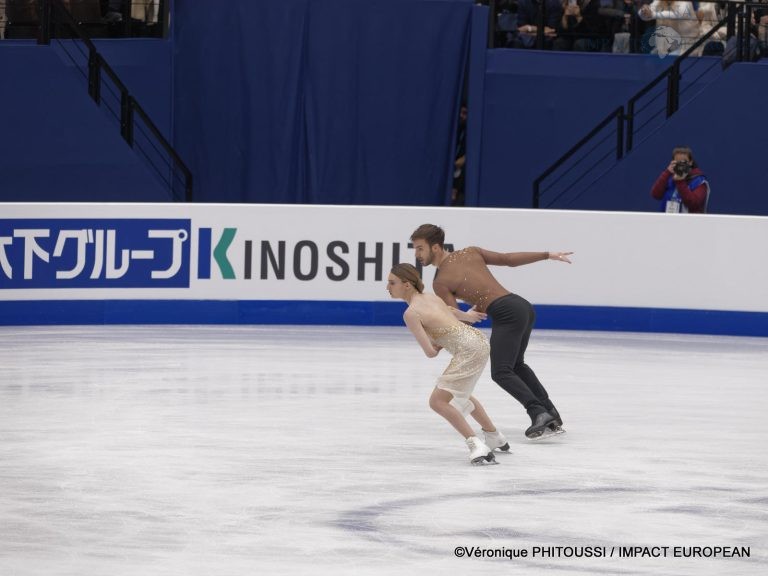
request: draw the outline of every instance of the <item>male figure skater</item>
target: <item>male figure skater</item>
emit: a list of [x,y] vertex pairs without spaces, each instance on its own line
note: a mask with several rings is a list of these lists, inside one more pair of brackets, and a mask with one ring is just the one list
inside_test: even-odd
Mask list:
[[493,380],[523,405],[531,419],[532,425],[524,432],[528,438],[534,439],[562,431],[562,420],[547,392],[532,370],[525,362],[524,357],[535,318],[534,308],[527,300],[505,289],[490,272],[488,265],[518,266],[544,260],[554,260],[569,263],[572,252],[527,252],[497,253],[477,247],[470,247],[450,253],[444,250],[444,231],[436,225],[424,224],[417,228],[411,236],[417,260],[424,266],[432,264],[438,268],[433,281],[433,291],[451,307],[457,307],[456,299],[460,299],[473,305],[477,312],[485,312],[491,318],[492,324],[490,359]]

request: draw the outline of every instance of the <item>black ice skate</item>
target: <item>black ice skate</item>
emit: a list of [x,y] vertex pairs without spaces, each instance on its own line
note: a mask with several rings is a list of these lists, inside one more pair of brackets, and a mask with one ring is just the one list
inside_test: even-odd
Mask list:
[[555,434],[563,434],[567,431],[562,427],[563,423],[559,413],[556,408],[552,407],[553,408],[546,410],[553,416],[554,420],[547,428]]
[[557,434],[549,427],[555,424],[555,418],[550,413],[545,411],[538,414],[533,418],[533,423],[525,432],[526,437],[533,440],[536,440]]

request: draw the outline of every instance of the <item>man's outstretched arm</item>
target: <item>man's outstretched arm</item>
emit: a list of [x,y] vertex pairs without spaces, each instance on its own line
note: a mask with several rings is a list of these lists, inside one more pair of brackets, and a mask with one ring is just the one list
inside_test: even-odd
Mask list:
[[554,260],[569,263],[572,261],[568,258],[574,252],[518,252],[502,253],[490,251],[479,247],[475,247],[481,255],[486,264],[513,267],[524,265],[546,260]]

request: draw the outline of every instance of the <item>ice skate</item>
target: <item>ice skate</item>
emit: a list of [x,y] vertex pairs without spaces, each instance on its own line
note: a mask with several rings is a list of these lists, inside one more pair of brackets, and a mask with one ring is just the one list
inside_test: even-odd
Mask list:
[[552,407],[553,408],[547,410],[552,416],[555,420],[547,427],[555,434],[563,434],[567,431],[563,428],[563,423],[559,413],[556,408]]
[[533,421],[531,426],[525,431],[525,435],[530,439],[535,440],[550,436],[555,435],[554,430],[550,429],[550,425],[554,425],[555,421],[554,417],[548,412],[544,411],[532,418]]
[[510,447],[505,437],[497,430],[493,432],[488,432],[483,429],[483,432],[485,443],[491,451],[498,449],[504,452],[509,452]]
[[470,462],[474,465],[495,464],[495,458],[491,449],[477,437],[473,436],[466,439],[467,445],[470,451]]

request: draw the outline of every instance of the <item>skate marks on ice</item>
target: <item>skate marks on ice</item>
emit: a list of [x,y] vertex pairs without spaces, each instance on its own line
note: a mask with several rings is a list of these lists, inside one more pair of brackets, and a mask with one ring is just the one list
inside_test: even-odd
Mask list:
[[[669,500],[686,498],[690,491],[600,485],[553,489],[519,488],[514,483],[504,492],[499,490],[444,493],[417,498],[394,499],[343,512],[332,525],[383,550],[396,550],[404,556],[441,561],[458,546],[531,550],[535,547],[603,547],[607,556],[620,547],[639,546],[701,546],[703,542],[711,546],[750,546],[752,557],[727,559],[582,557],[515,558],[513,563],[504,558],[475,558],[470,561],[479,569],[502,568],[498,573],[531,574],[541,573],[650,575],[665,574],[688,575],[713,574],[764,574],[768,567],[768,558],[758,553],[763,544],[762,538],[746,530],[735,541],[726,534],[712,540],[711,535],[728,528],[729,523],[738,528],[743,511],[733,513],[733,504],[722,487],[698,487],[696,492],[710,503],[698,506],[673,505]],[[608,538],[601,527],[608,522],[614,522],[613,535]],[[645,527],[649,532],[644,539],[638,539],[637,530]],[[445,516],[446,503],[454,510],[449,518]],[[578,513],[578,524],[567,521]],[[718,494],[725,498],[718,504],[713,503]],[[687,536],[680,536],[680,527],[685,527]],[[695,532],[687,528],[692,524],[698,525]],[[540,503],[530,510],[531,502]]]

